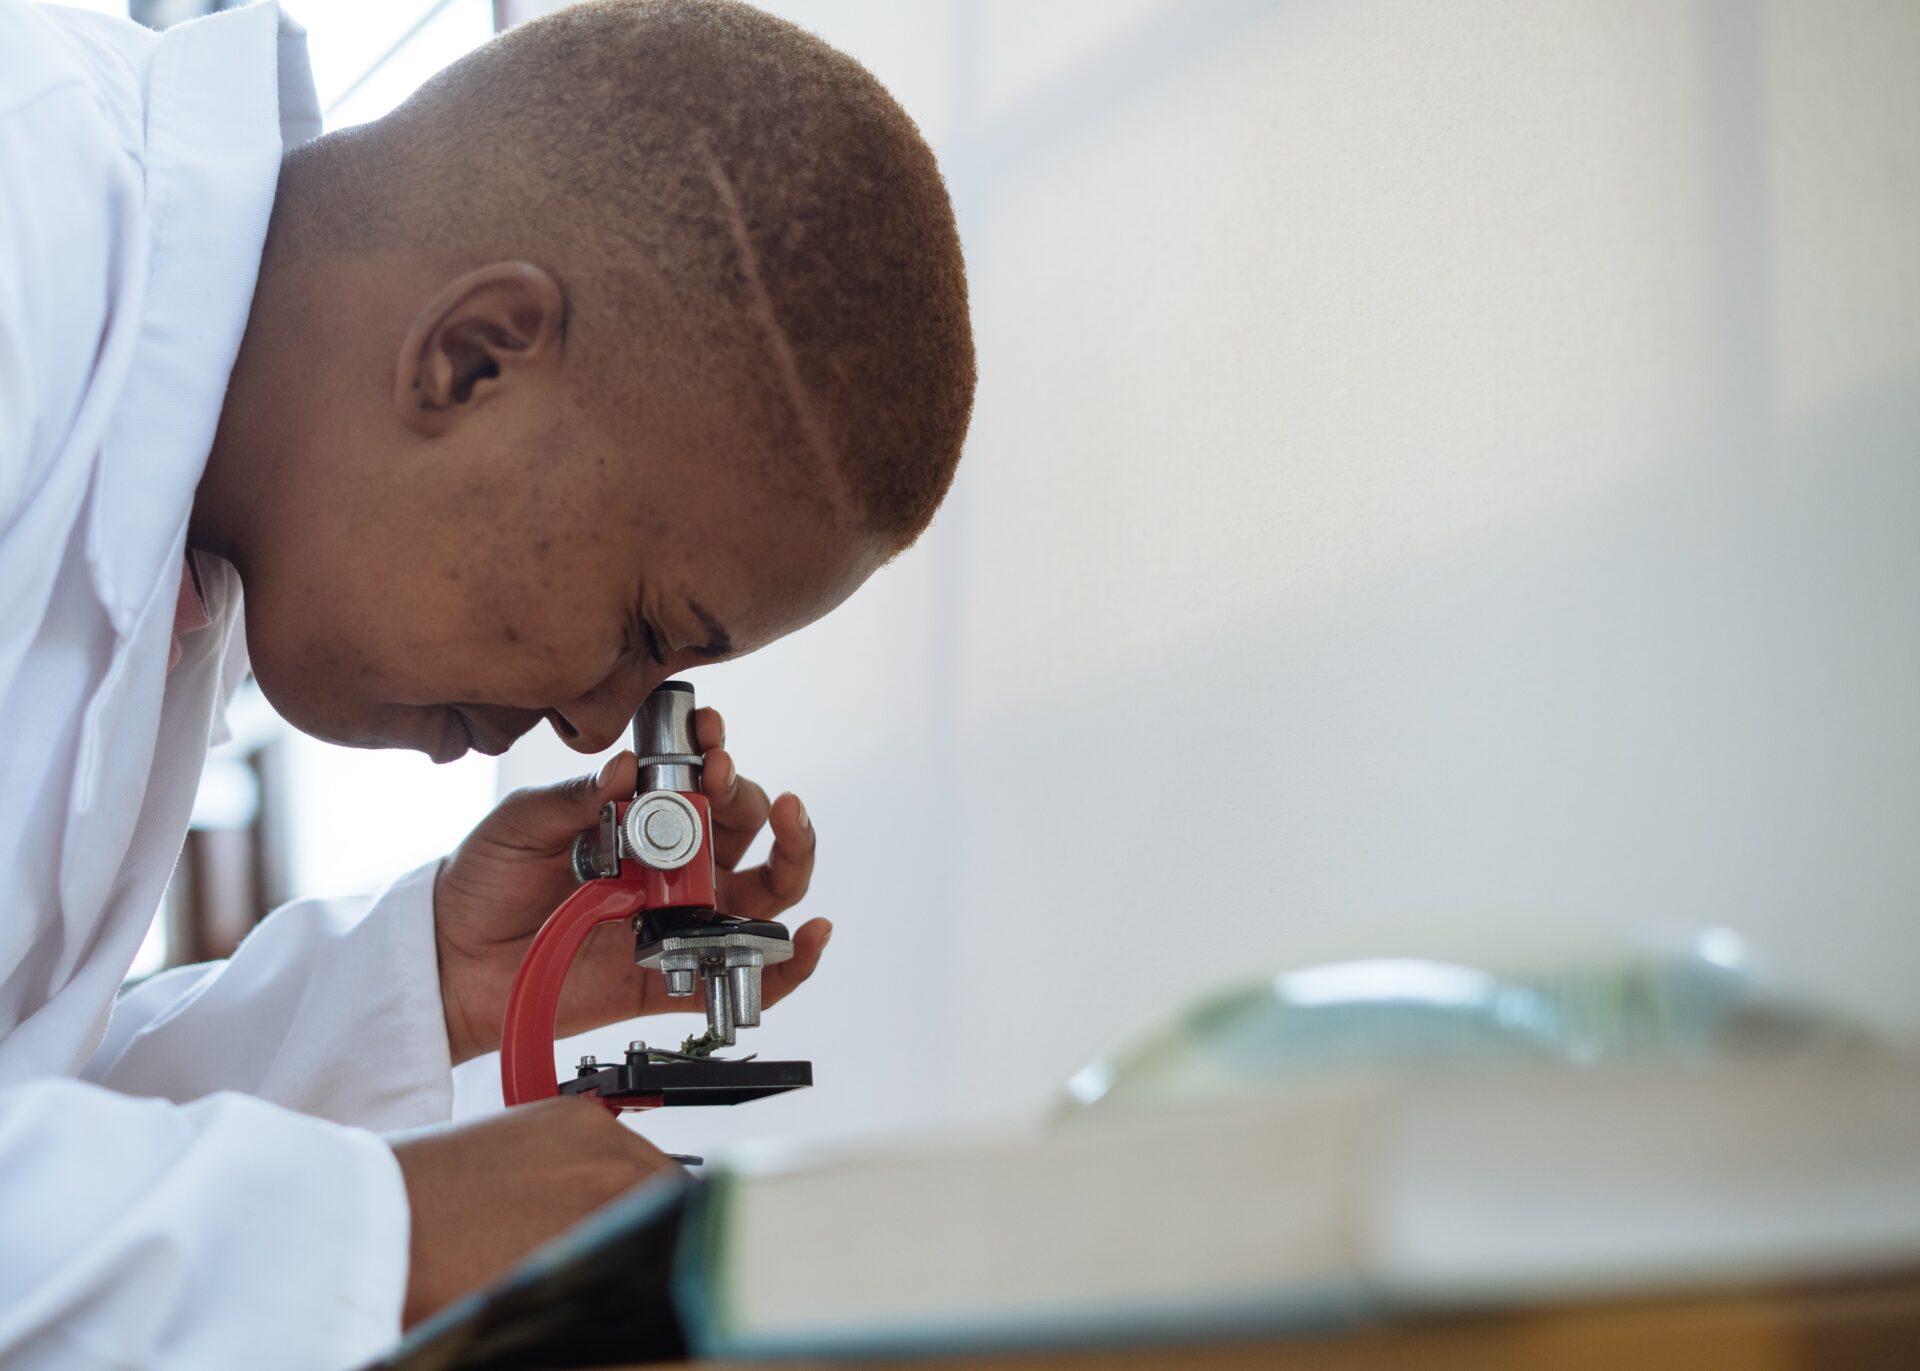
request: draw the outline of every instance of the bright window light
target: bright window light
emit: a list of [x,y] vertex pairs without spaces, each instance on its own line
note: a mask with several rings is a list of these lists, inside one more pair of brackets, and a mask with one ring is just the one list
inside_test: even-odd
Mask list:
[[309,53],[325,124],[331,130],[376,119],[393,109],[428,78],[493,36],[493,12],[490,0],[419,0],[396,5],[389,0],[333,0],[307,20]]
[[492,806],[496,788],[496,760],[476,753],[444,767],[413,751],[347,749],[292,733],[287,744],[286,824],[289,886],[296,895],[372,892],[417,865],[448,853]]
[[1318,966],[1285,973],[1275,978],[1275,992],[1286,1002],[1302,1007],[1387,1001],[1409,1001],[1465,1007],[1483,1005],[1496,998],[1503,987],[1487,973],[1466,967],[1417,959],[1366,959]]

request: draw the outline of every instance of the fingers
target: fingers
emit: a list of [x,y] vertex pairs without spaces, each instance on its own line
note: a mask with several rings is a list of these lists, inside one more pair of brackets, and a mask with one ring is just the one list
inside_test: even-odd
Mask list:
[[826,919],[813,919],[800,927],[793,936],[794,954],[790,960],[764,968],[762,983],[762,1004],[770,1005],[785,997],[811,976],[818,965],[832,932],[832,926]]
[[632,751],[624,749],[608,759],[594,776],[579,778],[575,783],[580,789],[580,810],[589,826],[596,820],[600,810],[607,802],[631,796],[637,785],[637,759]]
[[606,801],[631,794],[636,781],[636,764],[633,752],[623,751],[608,759],[598,772],[549,785],[518,788],[503,799],[475,833],[501,847],[548,853],[569,848],[579,831],[592,827]]
[[714,853],[717,866],[724,871],[731,871],[738,865],[768,820],[772,806],[763,788],[739,774],[736,762],[725,749],[725,721],[717,710],[707,707],[696,710],[693,720],[695,739],[703,754],[702,790],[710,800],[714,826]]
[[774,842],[766,863],[744,871],[737,871],[725,882],[727,899],[726,912],[748,918],[772,919],[801,900],[808,891],[815,864],[816,836],[810,820],[799,798],[789,793],[781,795],[769,809]]
[[772,806],[764,789],[749,779],[742,777],[729,753],[717,747],[707,752],[701,785],[710,802],[714,828],[714,854],[717,865],[723,870],[732,870],[740,861],[767,822]]

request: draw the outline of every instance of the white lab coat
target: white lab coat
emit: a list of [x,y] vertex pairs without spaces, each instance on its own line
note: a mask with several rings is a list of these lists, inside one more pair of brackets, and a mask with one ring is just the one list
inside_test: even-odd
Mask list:
[[373,901],[299,903],[273,914],[228,963],[167,973],[114,1001],[176,861],[208,743],[244,662],[238,577],[222,563],[205,568],[211,627],[186,638],[179,666],[166,672],[188,514],[248,312],[283,146],[319,131],[303,35],[269,3],[153,34],[120,19],[0,0],[0,1366],[13,1367],[344,1367],[369,1358],[398,1333],[409,1219],[397,1164],[373,1132],[447,1118],[452,1086],[431,929],[431,867]]

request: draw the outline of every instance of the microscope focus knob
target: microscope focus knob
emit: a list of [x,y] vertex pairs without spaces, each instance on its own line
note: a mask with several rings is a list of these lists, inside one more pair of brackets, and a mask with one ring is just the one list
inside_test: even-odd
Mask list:
[[686,797],[674,791],[655,791],[638,797],[627,810],[622,828],[628,855],[648,866],[660,870],[675,870],[689,863],[701,848],[702,824],[698,811]]

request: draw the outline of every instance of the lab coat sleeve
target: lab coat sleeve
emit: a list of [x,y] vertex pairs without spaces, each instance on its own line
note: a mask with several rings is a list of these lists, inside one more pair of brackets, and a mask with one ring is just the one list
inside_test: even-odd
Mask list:
[[84,1077],[124,1093],[187,1102],[223,1090],[239,1091],[316,1117],[378,1130],[393,1130],[449,1119],[452,1105],[451,1061],[440,992],[432,910],[436,862],[405,875],[375,899],[305,899],[280,908],[250,934],[230,960],[162,972],[123,994],[116,1003],[105,1039],[89,1064]]
[[217,1095],[187,1106],[131,1098],[68,1079],[48,1079],[0,1090],[0,1175],[6,1179],[0,1213],[0,1362],[13,1369],[202,1371],[214,1367],[282,1367],[330,1371],[365,1364],[398,1336],[408,1254],[408,1210],[399,1168],[391,1151],[373,1134],[331,1125],[237,1095]]

